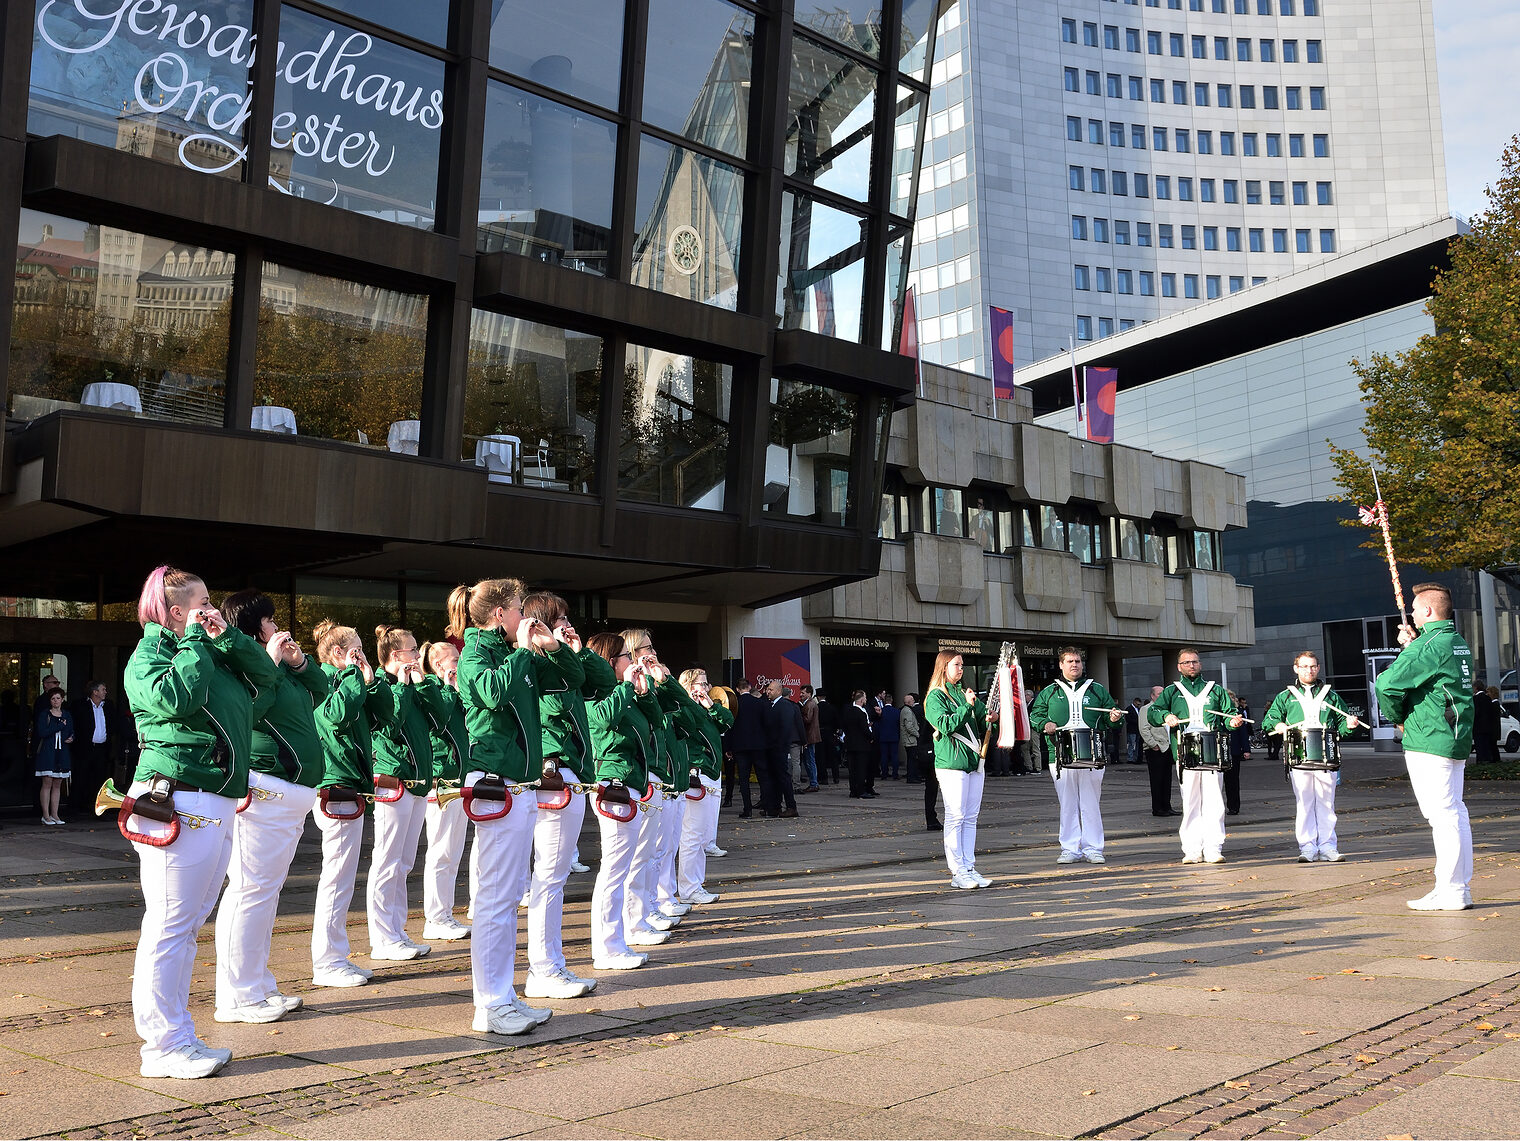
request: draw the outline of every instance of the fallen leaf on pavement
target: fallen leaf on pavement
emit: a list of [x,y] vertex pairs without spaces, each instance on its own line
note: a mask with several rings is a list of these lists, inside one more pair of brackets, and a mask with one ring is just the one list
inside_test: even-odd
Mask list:
[[1097,1093],[1097,1089],[1089,1089],[1082,1091],[1082,1096],[1092,1096]]
[[1413,1135],[1408,1134],[1402,1135],[1385,1135],[1383,1141],[1414,1141]]
[[1421,954],[1417,957],[1421,960],[1434,960],[1436,957],[1432,955]]
[[1196,959],[1184,959],[1182,963],[1189,964],[1195,964],[1200,961]]
[[1035,911],[1030,913],[1030,917],[1034,917],[1036,918],[1043,917],[1046,913],[1043,911]]
[[1312,975],[1307,977],[1309,981],[1321,981],[1327,977],[1323,975]]
[[1214,986],[1207,988],[1209,992],[1221,992],[1225,990],[1225,988],[1221,986]]
[[100,1032],[100,1036],[104,1038],[114,1036],[114,1031],[106,1031],[104,1032]]
[[1169,1051],[1177,1051],[1181,1049],[1181,1047],[1177,1045],[1170,1045],[1165,1048]]
[[1318,1034],[1317,1030],[1310,1029],[1300,1030],[1300,1034],[1305,1036]]
[[1486,1022],[1477,1023],[1473,1028],[1480,1031],[1489,1031],[1495,1029],[1492,1023]]
[[1352,968],[1345,968],[1338,973],[1343,974],[1356,974],[1360,973],[1358,969]]
[[1227,1081],[1224,1083],[1226,1088],[1233,1089],[1246,1089],[1250,1088],[1251,1084],[1249,1080],[1240,1080],[1238,1081]]
[[1355,1060],[1358,1062],[1365,1064],[1372,1064],[1377,1060],[1374,1056],[1367,1054],[1357,1054]]

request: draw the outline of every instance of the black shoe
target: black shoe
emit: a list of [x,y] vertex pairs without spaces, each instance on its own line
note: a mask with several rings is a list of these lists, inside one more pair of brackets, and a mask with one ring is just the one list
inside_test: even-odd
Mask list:
[[862,794],[862,798],[867,799],[877,799],[879,795],[871,791],[866,793]]
[[926,831],[943,831],[943,826],[942,822],[935,820],[926,824]]
[[1234,810],[1227,810],[1226,815],[1229,816],[1238,816],[1240,812],[1239,808]]
[[795,808],[789,808],[779,814],[779,818],[797,818],[799,814]]
[[743,819],[751,818],[753,814],[751,810],[745,809],[738,814],[738,818]]

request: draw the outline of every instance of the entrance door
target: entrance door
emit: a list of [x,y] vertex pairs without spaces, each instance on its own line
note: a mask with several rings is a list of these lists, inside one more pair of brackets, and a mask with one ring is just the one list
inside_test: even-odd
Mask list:
[[69,701],[84,695],[73,690],[87,683],[86,667],[89,651],[76,647],[67,652],[34,647],[0,647],[0,807],[28,807],[33,801],[36,781],[34,777],[35,729],[44,677],[56,676]]

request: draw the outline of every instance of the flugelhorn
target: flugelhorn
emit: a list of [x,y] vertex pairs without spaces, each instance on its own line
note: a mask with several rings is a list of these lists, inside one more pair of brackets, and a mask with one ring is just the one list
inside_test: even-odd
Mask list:
[[268,789],[250,785],[248,793],[239,801],[236,811],[241,814],[249,807],[254,799],[265,801],[283,799],[283,792],[279,790]]
[[[213,818],[177,811],[170,800],[161,804],[150,799],[139,802],[139,798],[122,793],[111,779],[107,779],[98,791],[94,807],[96,815],[100,816],[113,809],[118,812],[118,827],[123,837],[131,841],[157,847],[168,847],[178,838],[183,820],[193,830],[210,826],[221,826],[221,818]],[[128,818],[136,814],[170,825],[168,832],[160,835],[134,832],[127,825]]]

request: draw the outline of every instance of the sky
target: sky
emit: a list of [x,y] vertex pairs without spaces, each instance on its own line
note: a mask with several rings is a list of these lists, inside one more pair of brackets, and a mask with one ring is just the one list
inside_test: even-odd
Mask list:
[[1487,208],[1483,188],[1497,181],[1500,155],[1511,136],[1520,132],[1520,116],[1508,90],[1520,65],[1520,4],[1513,0],[1433,0],[1450,212],[1469,218]]

